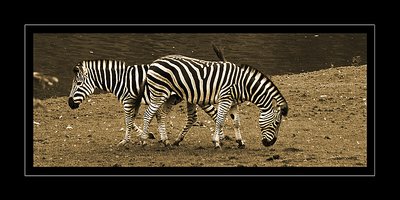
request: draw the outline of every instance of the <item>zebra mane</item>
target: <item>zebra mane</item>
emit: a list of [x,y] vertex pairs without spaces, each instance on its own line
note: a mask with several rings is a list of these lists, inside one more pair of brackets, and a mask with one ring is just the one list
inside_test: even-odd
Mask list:
[[81,61],[73,68],[74,72],[77,72],[77,68],[83,71],[83,73],[87,74],[88,70],[88,68],[93,68],[94,64],[97,66],[99,65],[97,65],[100,61],[101,65],[103,65],[104,61],[105,62],[107,66],[110,61],[114,63],[121,63],[121,65],[112,65],[115,66],[118,68],[122,67],[123,66],[128,67],[128,66],[125,61],[120,60],[104,59],[94,59],[92,60],[83,60]]
[[126,62],[121,60],[107,59],[94,59],[90,60],[84,60],[79,63],[88,62],[94,62],[96,63],[100,61],[100,62],[104,62],[104,61],[108,62],[110,61],[115,62],[119,62],[127,64],[126,63]]
[[[284,100],[284,98],[279,89],[274,83],[271,78],[271,77],[272,76],[266,75],[257,69],[249,65],[245,64],[241,64],[240,63],[239,68],[246,70],[244,71],[248,70],[256,72],[253,74],[257,74],[259,73],[269,80],[271,83],[274,88],[275,86],[275,88],[282,97]],[[286,116],[288,111],[287,105],[288,104],[284,105],[283,110],[282,112],[284,116]],[[286,103],[286,100],[285,101]]]
[[249,69],[250,70],[255,71],[256,74],[259,73],[261,74],[268,79],[271,80],[271,76],[269,75],[267,75],[255,68],[247,64],[241,64],[237,66],[240,66],[238,67],[245,70]]
[[[169,59],[178,59],[191,60],[196,62],[205,64],[205,63],[222,62],[230,62],[222,59],[226,59],[224,58],[222,53],[221,52],[218,56],[219,52],[216,52],[217,56],[220,60],[216,61],[210,60],[206,60],[190,57],[182,55],[170,55],[164,56],[156,60]],[[219,50],[214,50],[217,51]]]

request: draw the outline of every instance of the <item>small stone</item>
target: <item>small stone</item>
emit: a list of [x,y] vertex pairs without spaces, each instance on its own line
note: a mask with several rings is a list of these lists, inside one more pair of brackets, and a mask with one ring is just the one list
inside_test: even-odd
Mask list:
[[270,157],[265,160],[267,161],[272,161],[273,159],[273,157]]
[[280,159],[280,156],[276,154],[277,155],[274,155],[266,159],[266,161],[271,161],[275,160]]

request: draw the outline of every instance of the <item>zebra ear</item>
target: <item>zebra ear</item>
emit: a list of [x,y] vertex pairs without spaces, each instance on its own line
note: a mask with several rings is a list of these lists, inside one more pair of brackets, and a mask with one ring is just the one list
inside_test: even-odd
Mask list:
[[79,68],[80,67],[76,66],[73,68],[73,72],[76,74],[79,72]]

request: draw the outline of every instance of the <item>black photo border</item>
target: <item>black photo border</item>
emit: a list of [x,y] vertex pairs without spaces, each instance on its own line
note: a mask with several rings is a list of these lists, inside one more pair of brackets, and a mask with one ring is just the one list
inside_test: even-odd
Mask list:
[[[370,24],[24,24],[24,31],[24,143],[24,177],[31,177],[374,177],[376,173],[376,151],[375,114],[375,24]],[[32,100],[33,96],[32,76],[33,66],[33,37],[34,33],[367,33],[367,83],[368,87],[367,96],[368,101],[367,120],[367,167],[246,167],[123,167],[33,167],[33,114]]]

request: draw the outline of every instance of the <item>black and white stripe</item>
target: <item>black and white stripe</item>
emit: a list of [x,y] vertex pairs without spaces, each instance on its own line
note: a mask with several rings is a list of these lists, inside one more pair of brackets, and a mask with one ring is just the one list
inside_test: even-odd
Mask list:
[[[142,130],[134,123],[134,121],[139,110],[140,104],[148,104],[149,100],[149,91],[145,87],[143,98],[138,98],[140,92],[146,77],[149,65],[139,65],[127,66],[125,62],[116,60],[86,60],[78,63],[73,69],[75,75],[73,80],[72,87],[68,100],[69,106],[73,109],[78,108],[85,98],[93,93],[96,87],[97,88],[113,93],[123,105],[125,116],[126,130],[124,139],[118,145],[125,145],[131,138],[131,131],[132,129],[140,135],[142,134]],[[188,108],[187,122],[181,134],[185,135],[197,119],[197,114],[195,105]],[[169,111],[173,105],[175,105],[182,100],[176,95],[171,95],[166,102],[164,106],[164,110]],[[166,116],[157,112],[158,126],[160,132],[165,132],[165,123],[162,119]],[[213,118],[216,114],[216,109],[211,105],[203,105],[202,108]]]
[[[274,144],[277,138],[278,131],[282,115],[286,116],[288,111],[288,106],[286,101],[278,89],[269,78],[250,66],[244,65],[239,66],[231,62],[213,61],[206,61],[179,55],[172,55],[159,58],[151,64],[147,76],[146,84],[148,85],[150,96],[150,103],[144,115],[144,122],[143,133],[141,137],[142,140],[147,138],[149,123],[162,104],[174,93],[188,102],[188,106],[197,104],[201,106],[208,105],[218,104],[215,133],[213,137],[213,142],[216,147],[220,147],[220,139],[224,137],[222,129],[226,115],[232,107],[245,101],[249,101],[257,105],[260,109],[260,116],[259,120],[262,136],[262,143],[266,146],[270,146]],[[166,143],[169,139],[165,136],[161,138]],[[178,137],[177,142],[182,139]]]

